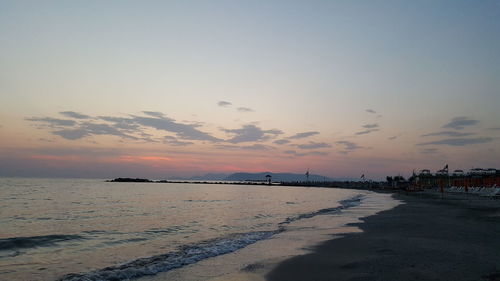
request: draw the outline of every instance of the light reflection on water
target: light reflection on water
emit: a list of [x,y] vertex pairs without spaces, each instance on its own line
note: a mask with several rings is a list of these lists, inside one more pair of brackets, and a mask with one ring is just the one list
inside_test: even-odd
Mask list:
[[338,201],[351,197],[360,192],[349,190],[295,187],[224,185],[136,183],[109,183],[102,180],[68,179],[5,179],[0,179],[0,280],[54,280],[66,274],[90,271],[144,257],[168,253],[177,249],[181,246],[238,233],[276,230],[279,223],[290,217],[323,209],[338,206]]

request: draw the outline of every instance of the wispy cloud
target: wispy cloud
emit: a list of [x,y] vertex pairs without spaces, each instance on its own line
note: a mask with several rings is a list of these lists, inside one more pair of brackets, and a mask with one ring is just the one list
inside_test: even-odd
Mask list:
[[373,132],[379,131],[379,129],[368,129],[366,130],[360,131],[355,133],[356,135],[360,135],[369,134]]
[[348,141],[337,141],[336,144],[344,146],[344,149],[339,153],[347,154],[347,153],[360,149],[365,147],[363,147],[358,145],[358,144]]
[[79,119],[89,119],[90,117],[90,116],[79,113],[72,111],[62,111],[64,112],[59,112],[61,115],[72,118]]
[[374,124],[366,124],[361,127],[368,129],[378,128],[380,126],[376,123],[372,123]]
[[215,148],[221,149],[240,150],[248,150],[263,151],[267,151],[275,148],[271,147],[273,146],[269,146],[261,144],[246,145],[242,146],[237,145],[217,144],[219,145],[215,145]]
[[265,145],[259,144],[252,144],[254,145],[242,146],[241,147],[242,149],[251,150],[269,150],[273,149],[273,147]]
[[273,137],[284,133],[280,130],[275,129],[267,130],[263,130],[255,125],[251,124],[249,125],[245,125],[239,129],[222,129],[224,132],[235,135],[227,141],[231,143],[254,142],[258,142],[267,140]]
[[387,138],[390,140],[394,140],[398,137],[396,136],[391,136]]
[[442,128],[449,128],[458,130],[462,130],[463,129],[467,126],[473,126],[478,124],[480,122],[477,120],[471,119],[467,117],[461,116],[460,117],[456,117],[454,118],[448,123],[442,126]]
[[231,102],[225,101],[220,101],[216,104],[218,104],[218,106],[225,107],[231,106],[232,104]]
[[148,111],[143,111],[144,114],[150,116],[158,118],[164,118],[165,116],[162,112]]
[[314,135],[318,135],[320,133],[316,131],[308,131],[310,132],[306,132],[298,133],[292,136],[288,137],[288,139],[300,139],[309,137]]
[[311,151],[306,154],[310,155],[323,156],[330,154],[328,152],[322,151]]
[[331,145],[327,143],[321,142],[322,143],[314,142],[310,142],[307,144],[302,144],[296,145],[298,148],[303,149],[312,149],[327,148],[331,147]]
[[285,150],[283,153],[290,155],[297,156],[304,156],[307,154],[305,153],[300,153],[294,150]]
[[493,141],[493,138],[489,137],[478,137],[476,138],[453,138],[440,140],[436,141],[420,143],[416,145],[441,145],[460,146],[464,146],[473,144],[477,144],[488,143]]
[[136,123],[134,119],[130,118],[117,117],[105,116],[99,116],[98,119],[109,122],[114,123],[113,126],[116,128],[124,130],[129,133],[134,132],[141,132],[140,125]]
[[80,124],[78,128],[70,129],[66,129],[55,131],[54,130],[53,134],[57,135],[69,140],[73,140],[80,139],[87,136],[96,135],[109,135],[121,137],[136,140],[139,138],[124,133],[114,127],[107,124],[101,124],[93,123],[85,122],[87,123]]
[[69,140],[75,140],[83,138],[89,135],[87,131],[83,129],[69,129],[65,130],[60,130],[52,132],[53,134]]
[[294,150],[287,150],[282,153],[284,153],[290,155],[297,156],[295,157],[300,157],[310,155],[319,156],[323,156],[328,155],[328,152],[320,151],[299,152],[298,152]]
[[163,138],[163,142],[174,146],[185,146],[194,144],[193,142],[181,141],[180,142],[177,138],[170,136],[164,136]]
[[90,148],[80,147],[39,147],[35,148],[29,149],[30,154],[45,155],[57,156],[64,157],[70,156],[85,157],[104,157],[117,156],[123,154],[119,149],[109,148],[104,148],[94,147]]
[[373,114],[376,114],[377,112],[375,110],[371,109],[366,109],[366,112]]
[[175,120],[167,117],[163,117],[157,118],[151,117],[133,116],[132,120],[136,123],[144,126],[153,128],[159,130],[175,133],[180,139],[209,141],[216,142],[221,140],[197,129],[201,125],[195,124],[185,124],[176,122]]
[[437,150],[439,149],[433,148],[425,148],[427,149],[422,149],[420,152],[423,154],[433,154],[439,151]]
[[254,110],[250,108],[246,107],[239,107],[236,109],[240,112],[253,112]]
[[422,135],[422,137],[435,136],[444,136],[457,137],[461,137],[475,135],[474,133],[465,133],[453,131],[439,131],[441,132],[436,132]]
[[280,140],[276,140],[272,143],[279,144],[285,144],[290,143],[290,141],[286,139],[278,139]]
[[60,119],[48,117],[33,117],[31,118],[27,118],[24,120],[35,122],[43,123],[50,126],[73,126],[77,123],[74,120]]
[[[142,136],[146,128],[151,128],[176,134],[178,138],[189,140],[197,140],[217,142],[222,140],[214,137],[209,134],[198,129],[202,125],[198,124],[187,124],[178,122],[171,118],[166,117],[163,113],[159,112],[144,111],[145,116],[116,117],[112,116],[101,116],[96,118],[102,122],[77,122],[74,120],[67,120],[48,117],[38,118],[27,118],[26,120],[34,122],[38,124],[46,124],[54,130],[51,133],[69,140],[75,140],[94,135],[110,135],[128,139],[137,140],[152,141],[151,138]],[[93,118],[89,116],[85,119]]]
[[81,128],[87,131],[89,134],[94,135],[111,135],[132,139],[139,139],[135,137],[122,132],[118,129],[108,124],[94,123],[87,122],[82,124],[81,123]]

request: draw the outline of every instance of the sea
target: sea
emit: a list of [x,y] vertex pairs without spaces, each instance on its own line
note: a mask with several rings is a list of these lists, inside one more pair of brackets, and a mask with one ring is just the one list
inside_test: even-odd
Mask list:
[[292,256],[310,251],[315,244],[359,229],[349,223],[360,222],[361,218],[392,208],[399,203],[389,195],[360,190],[331,188],[220,184],[152,183],[127,183],[107,182],[102,179],[60,179],[0,178],[0,280],[81,281],[96,280],[237,280],[236,276],[248,274]]

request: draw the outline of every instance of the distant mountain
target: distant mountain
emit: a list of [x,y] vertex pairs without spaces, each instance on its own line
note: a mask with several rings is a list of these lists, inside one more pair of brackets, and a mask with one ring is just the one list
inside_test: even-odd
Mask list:
[[[225,178],[225,180],[230,181],[244,181],[248,180],[253,181],[259,181],[266,180],[266,175],[271,175],[272,181],[277,182],[283,181],[287,182],[298,181],[306,181],[306,176],[304,172],[304,174],[284,173],[273,173],[269,172],[253,173],[246,173],[242,172],[240,173],[236,173],[232,174]],[[309,181],[333,181],[333,179],[319,175],[309,174]]]
[[[247,180],[254,181],[261,181],[266,180],[266,175],[271,175],[272,181],[277,182],[283,181],[287,182],[300,181],[306,181],[306,174],[284,173],[274,173],[268,172],[254,173],[250,173],[240,172],[238,173],[229,174],[221,173],[210,173],[203,175],[195,176],[187,178],[183,178],[175,177],[169,178],[169,180],[175,180],[198,181],[243,181]],[[310,174],[308,179],[311,181],[357,181],[360,179],[350,178],[331,178],[320,175]]]
[[198,176],[194,176],[187,179],[188,180],[198,181],[201,180],[216,181],[220,181],[225,180],[228,176],[228,174],[220,173],[209,173],[207,174]]

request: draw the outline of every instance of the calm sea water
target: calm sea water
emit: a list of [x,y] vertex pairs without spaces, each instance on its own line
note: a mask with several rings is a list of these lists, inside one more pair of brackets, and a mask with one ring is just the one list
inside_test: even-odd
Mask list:
[[361,204],[371,193],[352,190],[296,187],[187,184],[127,183],[109,183],[102,180],[70,179],[24,179],[0,178],[0,280],[128,280],[167,271],[220,255],[234,252],[251,244],[268,239],[287,230],[287,226],[296,222],[334,213],[339,214],[342,210]]

